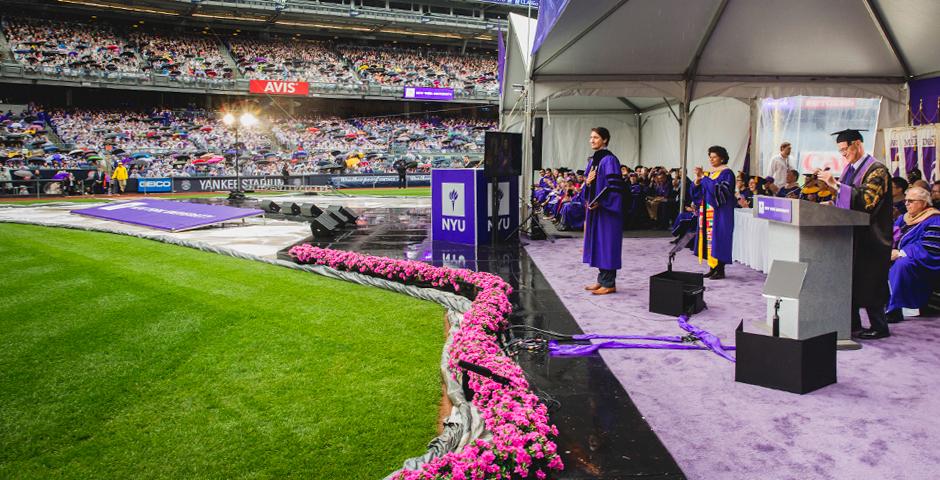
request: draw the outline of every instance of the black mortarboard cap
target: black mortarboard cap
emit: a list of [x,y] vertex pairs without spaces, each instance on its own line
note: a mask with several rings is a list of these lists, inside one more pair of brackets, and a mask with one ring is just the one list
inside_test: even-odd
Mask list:
[[860,132],[864,132],[868,130],[864,130],[847,129],[833,133],[830,135],[836,135],[836,143],[847,142],[852,142],[856,140],[863,141],[863,138]]

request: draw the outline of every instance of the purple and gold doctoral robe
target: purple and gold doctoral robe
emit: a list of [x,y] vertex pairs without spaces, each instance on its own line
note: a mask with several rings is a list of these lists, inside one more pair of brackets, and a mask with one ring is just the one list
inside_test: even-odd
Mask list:
[[719,261],[725,264],[732,264],[732,243],[734,224],[735,194],[734,196],[735,176],[729,167],[704,176],[698,185],[694,185],[692,191],[693,198],[701,199],[697,205],[701,228],[698,240],[700,258],[707,259],[709,266],[715,268]]
[[887,278],[890,265],[890,253],[893,240],[892,235],[892,201],[889,193],[890,176],[886,167],[869,154],[863,159],[847,166],[840,177],[840,187],[834,202],[836,207],[870,213],[870,225],[854,227],[853,244],[853,307],[883,308],[888,301],[889,294]]
[[935,284],[940,278],[940,211],[931,208],[915,220],[906,215],[899,217],[895,223],[894,230],[898,240],[896,248],[901,252],[899,258],[890,266],[889,277],[890,297],[887,310],[892,311],[902,308],[922,308],[927,302]]
[[592,185],[585,185],[582,189],[585,207],[600,195],[598,208],[586,211],[583,257],[583,261],[592,267],[604,270],[617,270],[621,268],[621,258],[623,233],[622,204],[622,194],[624,183],[620,173],[620,160],[607,150],[598,150],[589,160],[585,172],[586,177],[592,169],[597,169],[597,175]]

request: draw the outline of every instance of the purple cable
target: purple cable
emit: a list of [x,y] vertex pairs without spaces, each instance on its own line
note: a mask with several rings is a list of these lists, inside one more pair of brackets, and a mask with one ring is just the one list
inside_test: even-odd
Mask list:
[[627,339],[669,342],[665,344],[647,343],[628,343],[616,341],[609,341],[596,344],[578,345],[560,345],[555,339],[549,342],[548,348],[552,356],[584,356],[592,354],[601,349],[632,349],[697,350],[709,350],[734,363],[736,359],[728,353],[734,346],[724,346],[718,337],[706,331],[688,323],[688,316],[683,315],[678,318],[679,326],[704,345],[685,343],[689,337],[669,336],[617,335],[587,334],[573,335],[571,339],[578,340],[605,339]]

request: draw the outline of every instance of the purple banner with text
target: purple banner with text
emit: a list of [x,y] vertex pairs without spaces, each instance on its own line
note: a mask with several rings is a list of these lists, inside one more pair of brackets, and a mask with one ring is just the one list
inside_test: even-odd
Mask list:
[[453,89],[447,88],[417,87],[404,87],[403,99],[443,101],[449,101],[453,99],[454,95]]
[[101,206],[72,210],[71,213],[160,229],[174,232],[192,229],[221,222],[263,214],[263,210],[239,208],[224,206],[163,200],[142,199],[126,202],[112,203]]
[[757,217],[759,218],[786,223],[791,223],[792,219],[792,202],[796,200],[783,198],[759,196],[757,198]]

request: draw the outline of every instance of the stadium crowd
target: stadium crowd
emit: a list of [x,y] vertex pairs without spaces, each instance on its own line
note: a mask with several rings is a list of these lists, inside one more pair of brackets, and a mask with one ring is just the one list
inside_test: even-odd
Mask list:
[[87,74],[100,76],[158,74],[183,82],[201,79],[209,81],[229,81],[237,78],[305,81],[349,87],[362,85],[447,87],[464,94],[495,93],[498,89],[496,76],[497,64],[495,56],[465,54],[424,48],[341,45],[337,47],[328,42],[306,40],[297,38],[264,40],[233,36],[224,41],[213,35],[179,34],[136,27],[127,34],[119,33],[121,29],[101,22],[88,23],[7,16],[2,19],[3,32],[12,52],[12,58],[30,71],[74,76]]
[[239,128],[237,145],[234,130],[224,125],[218,112],[199,110],[151,110],[147,112],[120,110],[46,110],[33,106],[18,115],[10,112],[0,115],[0,177],[47,178],[52,170],[57,174],[77,169],[110,172],[118,163],[126,166],[128,177],[229,176],[236,174],[236,162],[241,175],[301,175],[319,173],[390,173],[404,167],[411,171],[428,171],[433,167],[462,167],[475,164],[480,156],[485,131],[495,128],[495,123],[487,120],[432,118],[420,120],[396,117],[352,119],[309,117],[289,119],[264,119],[256,128]]

